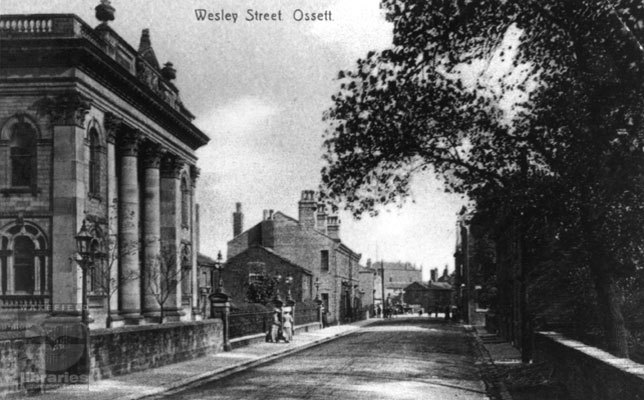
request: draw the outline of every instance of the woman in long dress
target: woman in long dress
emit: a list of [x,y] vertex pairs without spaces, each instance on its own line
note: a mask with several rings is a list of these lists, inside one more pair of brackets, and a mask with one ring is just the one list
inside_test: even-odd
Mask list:
[[282,332],[285,342],[288,343],[292,340],[293,318],[290,312],[286,312],[283,317]]

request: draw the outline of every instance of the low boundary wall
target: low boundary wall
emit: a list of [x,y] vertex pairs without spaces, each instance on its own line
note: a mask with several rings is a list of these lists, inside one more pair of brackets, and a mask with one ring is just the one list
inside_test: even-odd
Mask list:
[[91,330],[91,347],[90,354],[92,362],[91,379],[96,380],[161,366],[187,360],[206,355],[208,353],[221,351],[223,346],[223,322],[219,319],[211,319],[202,321],[167,323],[156,325],[131,326],[109,329]]
[[565,337],[560,334],[552,332],[537,332],[535,336],[535,361],[544,361],[552,365],[554,378],[566,387],[569,394],[573,399],[586,400],[626,399],[639,400],[644,400],[644,366],[628,359],[616,357],[602,350]]

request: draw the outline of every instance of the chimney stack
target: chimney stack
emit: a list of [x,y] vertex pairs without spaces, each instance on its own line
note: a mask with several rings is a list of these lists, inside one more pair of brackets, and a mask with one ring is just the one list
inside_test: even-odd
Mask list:
[[436,268],[434,268],[430,270],[430,280],[431,282],[435,282],[437,281],[437,277],[438,269]]
[[340,222],[338,216],[328,216],[327,219],[327,235],[336,241],[340,241]]
[[236,210],[233,214],[233,237],[235,237],[241,234],[243,230],[243,218],[242,207],[240,202],[236,202]]
[[327,233],[327,220],[326,207],[324,203],[319,203],[317,209],[317,229],[321,232],[325,234]]
[[306,190],[301,192],[301,199],[298,204],[299,208],[299,221],[300,225],[307,229],[314,229],[316,225],[316,217],[315,213],[316,209],[315,191],[310,190]]

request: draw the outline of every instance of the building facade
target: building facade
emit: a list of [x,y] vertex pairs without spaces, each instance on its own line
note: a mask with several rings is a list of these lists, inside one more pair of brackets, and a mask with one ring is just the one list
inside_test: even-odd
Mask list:
[[[319,295],[329,315],[329,322],[341,322],[355,318],[354,311],[360,302],[359,295],[360,286],[359,265],[360,255],[344,244],[340,238],[340,222],[337,216],[327,216],[325,206],[317,203],[314,191],[303,191],[298,205],[299,209],[298,220],[280,212],[266,210],[262,221],[248,230],[242,232],[240,206],[233,217],[234,238],[228,242],[228,259],[232,258],[253,246],[261,246],[311,272],[313,279],[319,283]],[[311,288],[309,292],[312,299],[317,294]]]
[[283,301],[290,299],[298,303],[307,300],[312,300],[313,284],[313,278],[311,272],[276,254],[270,249],[259,246],[253,246],[228,259],[222,272],[225,293],[230,295],[235,305],[255,300],[259,302],[272,302],[277,295]]
[[416,265],[408,262],[396,262],[378,261],[372,265],[378,270],[384,289],[384,300],[397,298],[402,301],[401,296],[405,288],[410,284],[417,281],[422,281],[422,270],[416,268]]
[[[33,312],[57,315],[78,315],[81,302],[82,272],[74,261],[76,249],[75,236],[84,222],[96,239],[94,264],[87,276],[90,312],[95,327],[105,326],[108,307],[115,324],[135,324],[154,320],[159,317],[158,291],[171,290],[164,307],[172,320],[200,318],[197,289],[197,234],[195,215],[195,190],[199,173],[195,151],[208,142],[209,138],[192,124],[194,116],[186,109],[173,82],[177,72],[171,63],[160,66],[152,47],[149,30],[143,30],[138,51],[121,38],[108,24],[115,10],[107,4],[97,6],[97,17],[102,22],[94,28],[72,14],[0,15],[0,294],[0,306],[4,312]],[[161,281],[173,282],[169,289]]]

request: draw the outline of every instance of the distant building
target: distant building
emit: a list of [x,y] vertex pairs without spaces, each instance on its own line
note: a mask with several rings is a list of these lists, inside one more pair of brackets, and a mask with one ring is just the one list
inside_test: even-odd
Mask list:
[[431,282],[427,283],[415,282],[405,287],[403,297],[405,304],[415,304],[420,305],[424,308],[426,312],[433,312],[437,311],[442,312],[453,304],[453,288],[449,283],[441,282]]
[[359,302],[359,289],[360,285],[359,268],[360,255],[343,243],[340,238],[340,222],[337,216],[328,216],[324,205],[317,203],[314,191],[303,191],[298,205],[299,211],[298,220],[281,212],[265,211],[261,222],[243,232],[241,206],[237,206],[233,218],[233,232],[235,237],[228,242],[228,258],[232,259],[252,247],[260,246],[304,269],[311,272],[313,280],[307,291],[309,299],[316,297],[312,287],[316,279],[319,283],[319,293],[326,310],[330,313],[329,322],[347,321],[355,318],[354,310]]
[[476,261],[474,251],[478,238],[476,226],[471,223],[471,215],[463,208],[458,215],[457,222],[457,238],[455,252],[454,256],[455,260],[455,265],[454,284],[456,289],[457,305],[459,309],[459,317],[468,324],[475,325],[485,325],[485,315],[488,311],[485,304],[480,304],[479,299],[482,287],[478,279],[481,266]]
[[368,309],[370,313],[373,313],[374,307],[376,304],[376,293],[379,293],[376,286],[379,284],[378,273],[374,268],[368,267],[360,267],[359,274],[360,278],[359,293],[362,302],[362,306]]
[[373,267],[376,268],[380,276],[384,281],[384,298],[399,298],[402,294],[403,290],[410,284],[417,281],[422,281],[422,270],[417,268],[414,264],[407,262],[395,262],[379,261],[373,264]]

